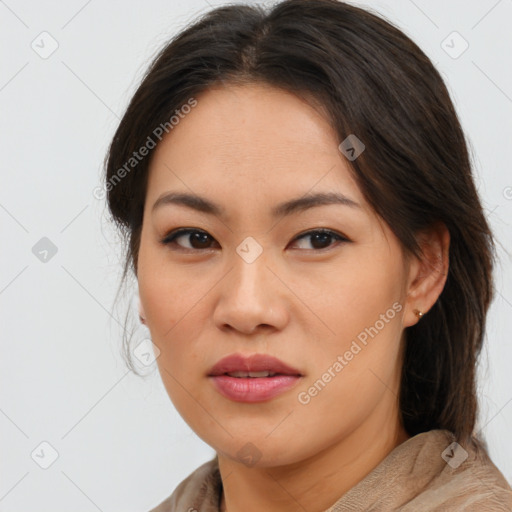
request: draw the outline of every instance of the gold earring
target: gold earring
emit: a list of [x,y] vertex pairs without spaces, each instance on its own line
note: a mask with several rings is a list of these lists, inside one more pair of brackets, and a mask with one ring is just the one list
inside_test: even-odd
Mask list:
[[414,309],[413,311],[419,318],[420,320],[424,314],[423,312],[417,309]]

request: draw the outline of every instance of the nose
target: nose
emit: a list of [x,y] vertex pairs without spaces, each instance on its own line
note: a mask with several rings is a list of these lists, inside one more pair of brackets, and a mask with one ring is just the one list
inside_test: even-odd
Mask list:
[[219,294],[214,313],[214,324],[223,331],[234,330],[244,334],[253,334],[259,331],[268,333],[277,330],[282,330],[288,321],[288,314],[286,288],[267,264],[267,258],[262,254],[254,261],[249,263],[235,253],[232,268],[219,284],[218,292]]

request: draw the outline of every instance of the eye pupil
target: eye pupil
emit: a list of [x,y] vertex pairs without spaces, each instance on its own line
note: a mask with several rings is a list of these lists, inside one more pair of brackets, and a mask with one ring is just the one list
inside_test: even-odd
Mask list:
[[333,236],[328,233],[323,233],[319,232],[321,233],[316,233],[312,235],[310,235],[312,238],[311,242],[313,247],[318,248],[315,243],[316,241],[320,241],[321,248],[325,248],[324,247],[329,245],[329,243],[328,243],[332,237]]
[[[199,243],[200,247],[198,248],[205,248],[201,246],[203,245],[207,245],[209,240],[209,236],[205,233],[197,232],[195,232],[190,234],[191,238],[191,242],[195,241]],[[191,246],[195,244],[191,243]]]

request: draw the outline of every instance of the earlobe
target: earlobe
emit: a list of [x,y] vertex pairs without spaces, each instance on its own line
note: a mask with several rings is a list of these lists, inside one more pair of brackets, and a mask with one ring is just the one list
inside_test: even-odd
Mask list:
[[404,315],[404,326],[407,327],[416,324],[431,309],[444,289],[449,269],[449,252],[450,236],[447,227],[442,223],[437,223],[421,233],[417,237],[422,253],[419,258],[413,256],[409,269],[409,277],[406,304],[406,309]]

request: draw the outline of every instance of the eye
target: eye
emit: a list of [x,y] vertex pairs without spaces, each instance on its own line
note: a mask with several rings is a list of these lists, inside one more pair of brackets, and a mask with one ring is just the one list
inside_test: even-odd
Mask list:
[[[332,241],[336,240],[340,242],[350,242],[347,238],[333,231],[325,229],[319,230],[313,230],[305,233],[295,238],[295,240],[300,241],[304,240],[309,238],[312,246],[312,250],[320,250],[328,248],[332,245]],[[311,249],[306,247],[305,249]]]
[[[178,229],[168,234],[161,242],[163,245],[177,245],[182,248],[186,249],[195,250],[193,249],[200,250],[209,249],[208,243],[214,240],[212,237],[202,230],[192,229]],[[180,239],[188,240],[188,246],[184,246],[176,242]]]
[[[211,249],[210,243],[215,242],[214,238],[204,231],[190,228],[180,228],[168,234],[161,242],[164,245],[170,246],[175,245],[182,249],[192,250],[190,251]],[[317,251],[329,248],[332,244],[333,240],[340,242],[349,242],[349,239],[334,231],[325,229],[319,229],[317,230],[312,230],[302,234],[294,239],[294,241],[300,242],[309,238],[312,247],[302,247],[303,249]],[[186,240],[186,245],[177,242],[181,239]]]

